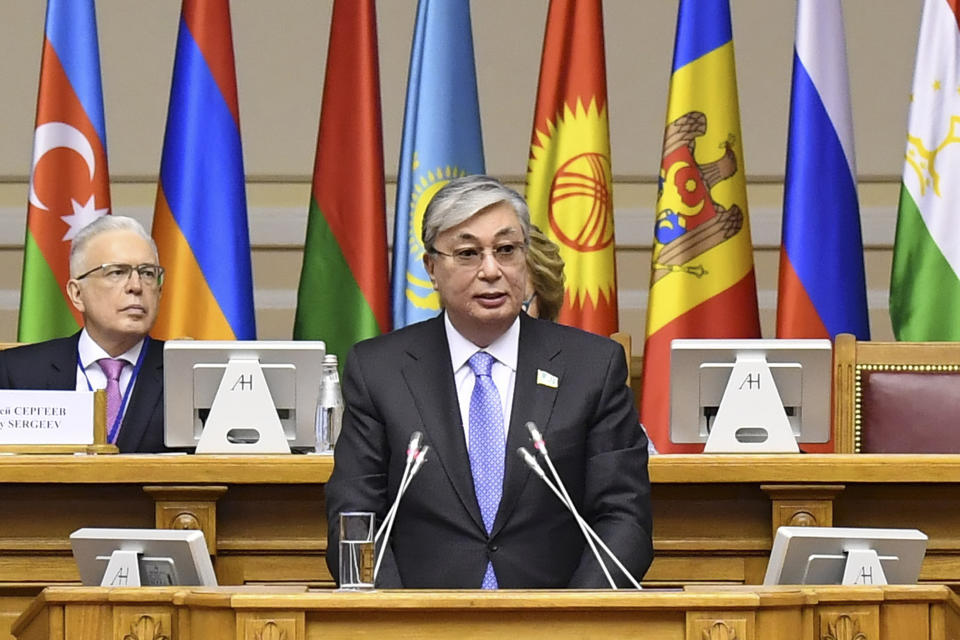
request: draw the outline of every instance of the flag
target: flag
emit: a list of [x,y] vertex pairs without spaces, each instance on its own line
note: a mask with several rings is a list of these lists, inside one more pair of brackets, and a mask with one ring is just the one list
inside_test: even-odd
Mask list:
[[956,2],[945,0],[926,0],[923,11],[913,85],[890,288],[890,311],[894,334],[898,340],[925,341],[960,341],[960,224],[956,218],[960,200],[960,148],[960,38],[958,34],[960,11]]
[[68,260],[71,240],[81,228],[110,211],[109,177],[95,8],[93,0],[48,0],[39,87],[26,227],[18,333],[18,342],[33,342],[69,335],[79,330],[83,318],[66,297],[66,283],[70,277]]
[[312,190],[294,330],[294,339],[325,340],[328,353],[336,353],[342,362],[353,343],[390,330],[385,203],[385,194],[375,0],[334,0]]
[[729,0],[680,0],[662,156],[653,242],[641,400],[641,418],[658,449],[665,453],[700,450],[700,445],[673,445],[669,440],[670,343],[673,338],[753,338],[761,336],[746,198],[746,184],[741,139]]
[[392,295],[393,327],[397,328],[436,316],[441,306],[422,261],[425,251],[421,238],[422,221],[425,208],[435,193],[453,177],[484,173],[484,164],[469,6],[468,0],[419,0],[409,70],[397,191],[394,237]]
[[159,316],[153,334],[159,338],[191,337],[198,339],[252,339],[256,338],[250,251],[234,60],[228,0],[183,0],[152,232],[158,247],[160,262],[167,270]]
[[557,321],[606,336],[618,330],[618,319],[612,188],[602,11],[601,0],[551,0],[547,18],[527,177],[526,194],[533,222],[558,246],[565,263],[565,293]]
[[839,0],[798,0],[795,50],[786,171],[777,315],[777,337],[782,338],[833,338],[839,333],[854,333],[860,341],[870,339],[863,252],[856,183],[854,142],[847,70],[842,7]]

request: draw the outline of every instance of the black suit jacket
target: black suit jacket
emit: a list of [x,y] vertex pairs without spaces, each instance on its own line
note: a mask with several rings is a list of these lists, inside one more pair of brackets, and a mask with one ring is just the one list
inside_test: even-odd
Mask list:
[[[356,345],[346,361],[343,387],[346,409],[335,453],[335,468],[326,490],[329,530],[328,567],[338,576],[338,513],[345,511],[374,511],[381,521],[395,497],[405,463],[406,447],[413,431],[421,430],[430,449],[428,460],[403,497],[377,583],[381,587],[439,588],[479,588],[488,561],[492,562],[501,588],[603,588],[608,586],[571,515],[515,453],[519,446],[531,447],[525,423],[533,420],[543,433],[554,463],[580,512],[638,580],[653,560],[646,441],[626,379],[624,350],[608,339],[521,314],[518,362],[510,425],[507,433],[504,486],[500,507],[490,536],[485,531],[476,499],[442,316]],[[538,383],[538,369],[558,378],[558,386]],[[621,575],[617,584],[629,585]]]
[[[78,333],[72,336],[0,351],[0,389],[75,390],[77,382]],[[122,422],[117,444],[121,453],[150,453],[168,451],[163,443],[164,425],[163,402],[163,341],[151,339],[147,344],[143,364],[137,378]]]

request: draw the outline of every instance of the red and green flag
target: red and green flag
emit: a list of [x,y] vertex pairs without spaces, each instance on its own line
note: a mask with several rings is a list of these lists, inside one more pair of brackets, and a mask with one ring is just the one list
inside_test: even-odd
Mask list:
[[389,331],[390,325],[382,135],[375,5],[373,0],[334,0],[312,190],[294,329],[294,339],[325,340],[328,353],[336,353],[342,360],[354,342]]
[[72,239],[81,228],[110,211],[109,178],[95,9],[93,0],[48,0],[37,107],[24,254],[18,334],[18,342],[33,342],[70,335],[79,329],[83,319],[66,298],[65,286],[69,276],[69,253]]

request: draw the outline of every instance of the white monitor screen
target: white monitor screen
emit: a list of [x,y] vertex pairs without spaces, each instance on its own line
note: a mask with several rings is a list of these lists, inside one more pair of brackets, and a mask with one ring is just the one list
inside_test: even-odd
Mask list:
[[927,536],[917,529],[891,529],[812,527],[780,527],[775,537],[764,581],[764,585],[841,584],[849,550],[875,550],[888,584],[911,584],[917,581],[927,543]]
[[[217,586],[217,581],[202,531],[192,530],[81,528],[70,534],[71,545],[83,585],[101,585],[107,565],[114,550],[137,551],[141,583],[145,586]],[[122,576],[114,586],[124,586]]]
[[707,440],[738,354],[759,353],[765,357],[784,406],[791,429],[799,442],[826,442],[830,439],[832,368],[832,345],[828,339],[674,339],[671,344],[670,383],[671,405],[670,438],[673,443],[703,443]]
[[323,341],[213,341],[173,340],[164,344],[164,390],[165,444],[173,448],[195,447],[229,361],[233,358],[258,358],[289,445],[293,449],[312,449],[316,443],[315,421],[325,350]]

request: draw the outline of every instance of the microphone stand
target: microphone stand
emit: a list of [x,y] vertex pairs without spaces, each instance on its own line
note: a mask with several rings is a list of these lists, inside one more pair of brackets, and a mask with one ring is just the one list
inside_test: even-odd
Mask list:
[[598,552],[591,541],[595,540],[636,589],[642,589],[641,585],[578,512],[551,460],[544,439],[533,422],[527,422],[526,426],[534,443],[535,448],[542,454],[557,485],[555,487],[540,467],[535,458],[525,449],[521,447],[518,452],[525,461],[549,487],[574,516],[584,535],[613,589],[617,589]]
[[389,511],[387,516],[381,526],[381,531],[384,527],[386,528],[375,566],[373,579],[375,584],[376,580],[388,543],[389,538],[396,516],[400,501],[410,484],[412,480],[418,472],[426,460],[426,454],[429,450],[429,446],[425,446],[417,451],[416,450],[413,466],[409,468],[409,475],[405,473],[406,479],[401,478],[401,484],[394,502]]

